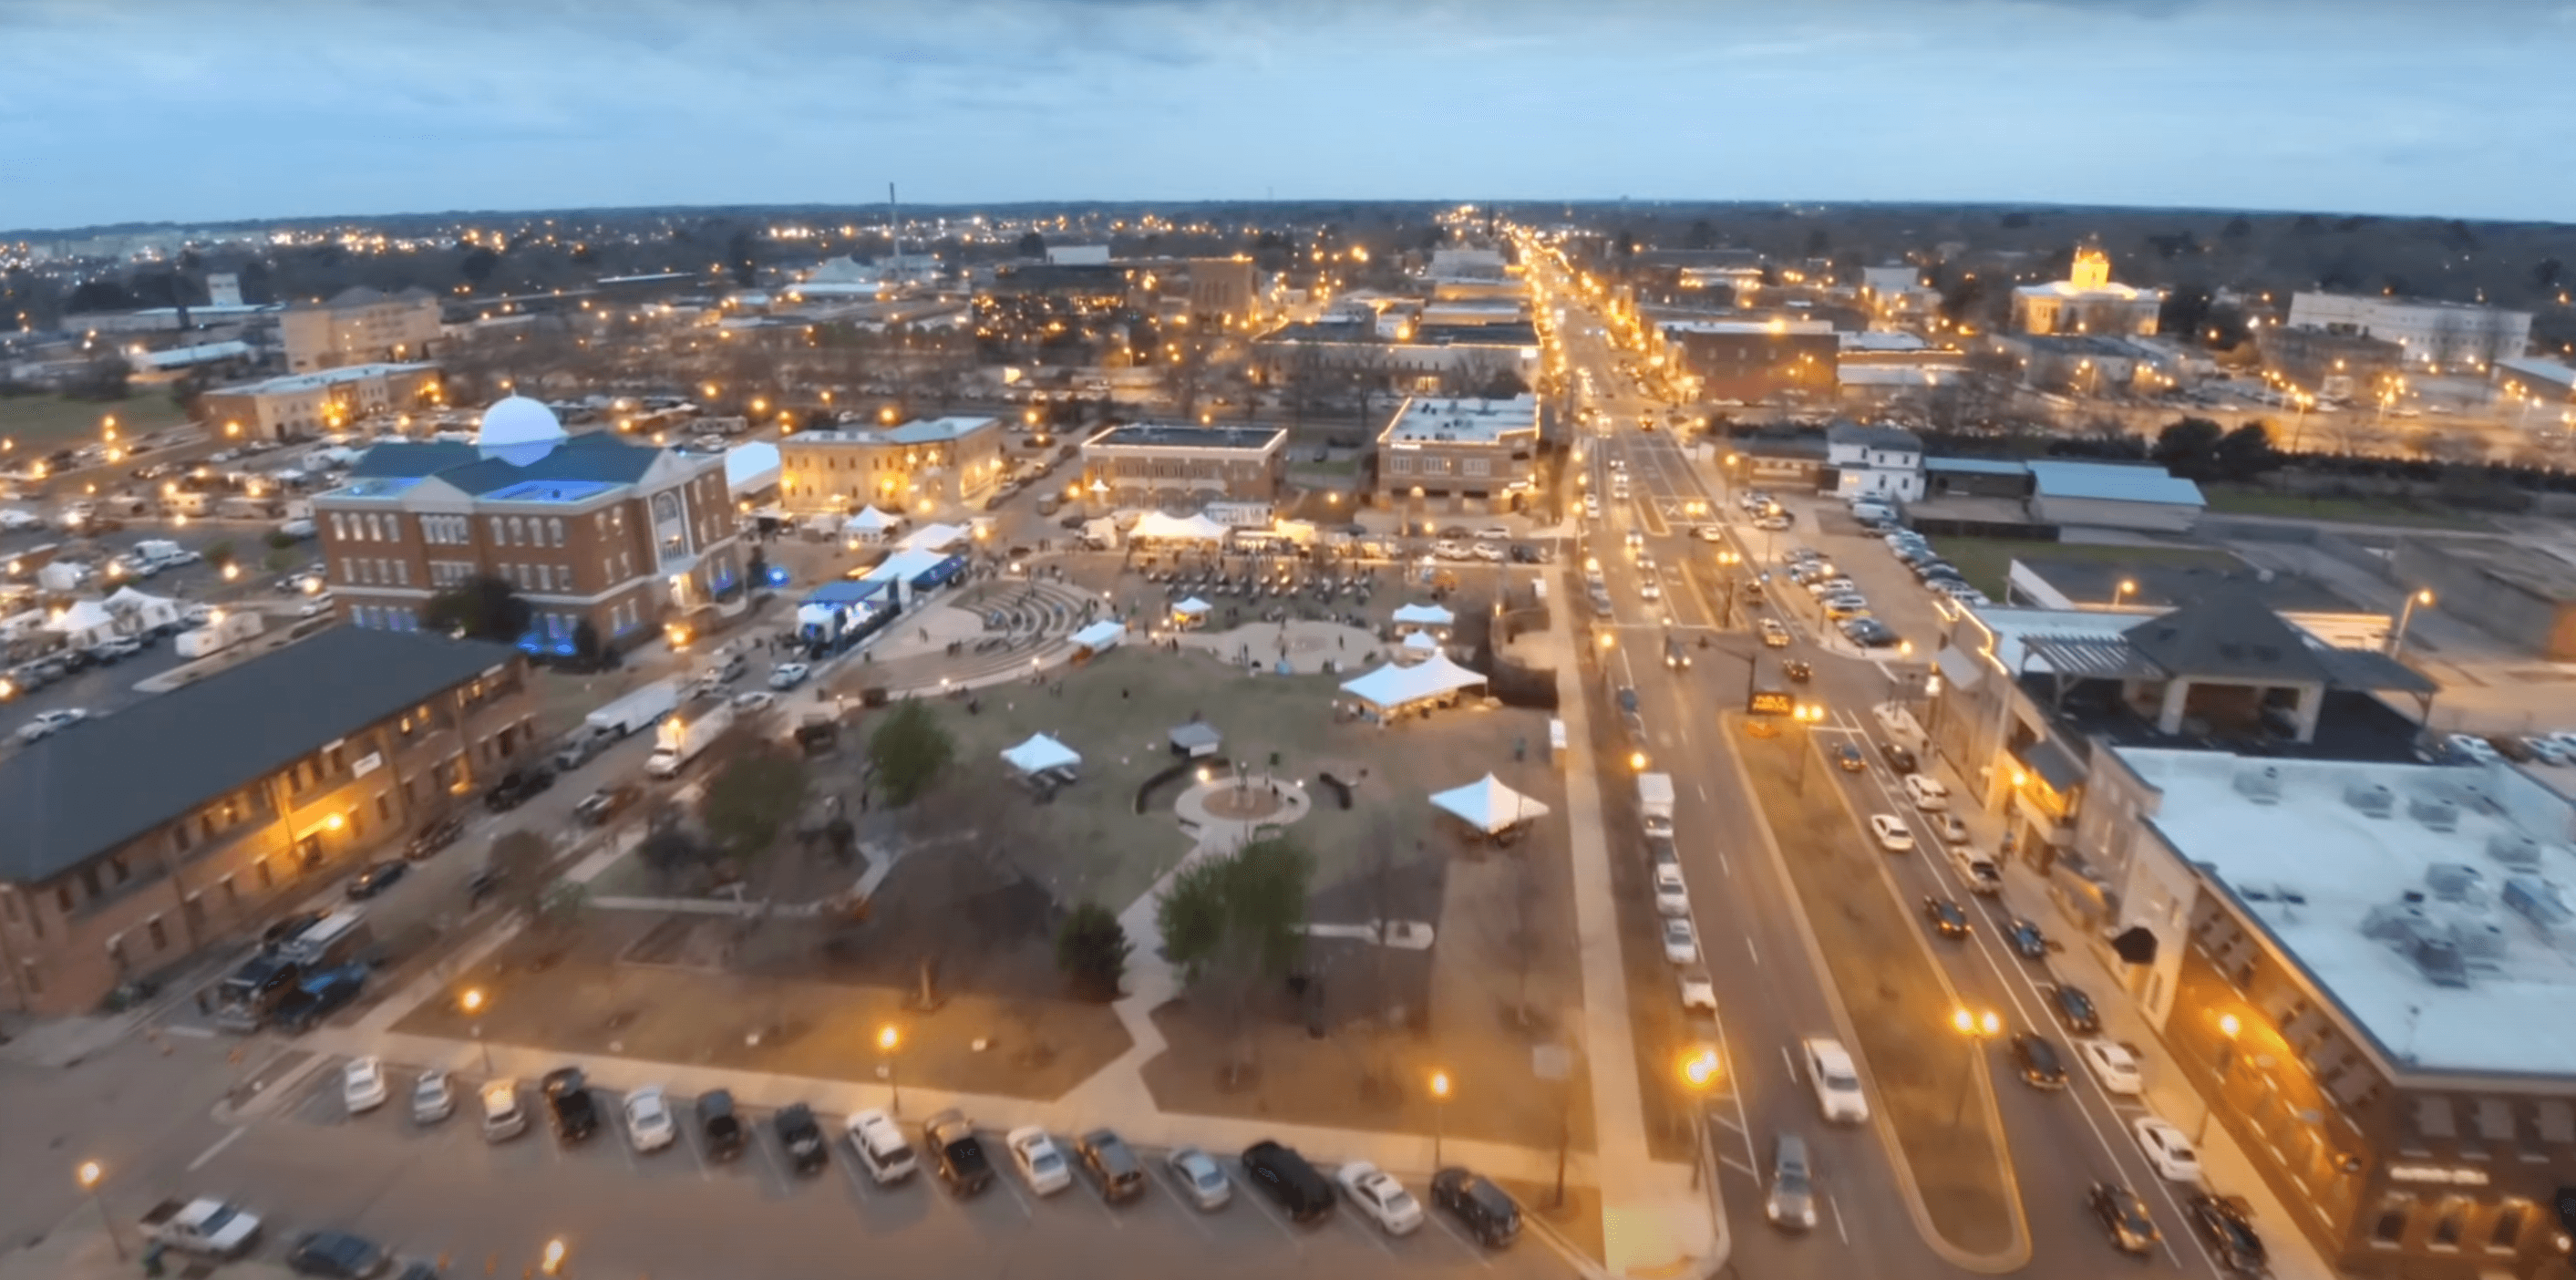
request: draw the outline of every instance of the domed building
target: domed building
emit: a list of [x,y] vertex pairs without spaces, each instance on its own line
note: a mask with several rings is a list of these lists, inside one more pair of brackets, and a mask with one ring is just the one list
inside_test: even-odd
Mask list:
[[532,626],[517,642],[529,652],[560,655],[631,646],[657,634],[666,622],[732,598],[744,588],[745,560],[721,455],[694,455],[632,442],[612,431],[569,433],[548,405],[513,395],[486,409],[473,443],[392,441],[373,445],[354,466],[348,483],[313,499],[330,584],[342,619],[362,628],[416,630],[419,610],[438,592],[482,576],[504,580],[531,608]]

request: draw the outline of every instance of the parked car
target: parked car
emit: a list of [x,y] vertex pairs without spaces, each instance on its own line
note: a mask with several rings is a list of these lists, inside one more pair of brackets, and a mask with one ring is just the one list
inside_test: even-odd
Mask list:
[[1069,1167],[1050,1137],[1039,1126],[1023,1126],[1012,1130],[1006,1135],[1005,1146],[1018,1173],[1036,1195],[1045,1196],[1063,1190],[1072,1183]]
[[487,1142],[498,1143],[517,1136],[526,1130],[526,1114],[519,1101],[517,1081],[505,1077],[485,1083],[479,1094],[483,1117],[483,1132]]
[[2025,1082],[2035,1088],[2046,1090],[2061,1090],[2067,1086],[2067,1073],[2055,1045],[2044,1037],[2030,1033],[2017,1033],[2010,1040],[2010,1051],[2018,1072]]
[[1419,1229],[1425,1219],[1421,1204],[1393,1177],[1366,1160],[1343,1163],[1335,1172],[1335,1181],[1346,1199],[1389,1234],[1402,1236]]
[[1106,1128],[1090,1131],[1075,1140],[1076,1157],[1089,1174],[1102,1198],[1111,1203],[1122,1203],[1141,1196],[1145,1188],[1143,1165],[1129,1146],[1112,1130]]
[[641,793],[634,784],[616,784],[598,789],[578,803],[573,810],[573,817],[584,825],[594,827],[604,825],[618,813],[629,807]]
[[1486,1248],[1507,1248],[1517,1237],[1521,1228],[1521,1212],[1516,1202],[1494,1183],[1464,1167],[1451,1166],[1436,1171],[1430,1183],[1432,1204],[1453,1216],[1472,1238]]
[[1963,845],[1971,839],[1971,832],[1956,813],[1945,811],[1929,812],[1923,815],[1927,824],[1933,828],[1937,837],[1943,842],[1954,845]]
[[547,1102],[554,1129],[561,1140],[567,1144],[580,1142],[592,1136],[598,1127],[598,1112],[583,1073],[578,1067],[563,1067],[547,1073],[541,1080],[541,1090]]
[[1262,1140],[1245,1149],[1241,1158],[1248,1178],[1298,1223],[1314,1222],[1330,1213],[1336,1201],[1333,1185],[1296,1151],[1273,1140]]
[[2171,1181],[2195,1183],[2199,1180],[2201,1171],[2196,1154],[2187,1138],[2178,1128],[2156,1116],[2139,1116],[2131,1122],[2130,1128],[2146,1159],[2159,1175]]
[[887,1185],[907,1180],[918,1170],[916,1153],[890,1114],[882,1109],[866,1109],[853,1114],[846,1121],[846,1133],[855,1157],[877,1185]]
[[666,1089],[659,1085],[646,1085],[627,1094],[623,1108],[630,1145],[638,1154],[649,1153],[672,1145],[677,1139],[677,1125],[669,1105]]
[[699,1095],[694,1105],[707,1159],[717,1163],[729,1162],[739,1157],[744,1148],[746,1134],[729,1090],[714,1089]]
[[2184,1214],[2222,1268],[2231,1274],[2255,1280],[2268,1274],[2268,1253],[2261,1238],[2252,1225],[2250,1207],[2241,1199],[2202,1192],[2187,1199]]
[[1695,930],[1690,919],[1679,917],[1664,918],[1662,932],[1664,953],[1669,963],[1677,965],[1688,965],[1697,962],[1700,952]]
[[408,869],[408,863],[400,860],[390,860],[373,864],[350,880],[346,887],[346,895],[354,901],[372,898],[403,878]]
[[1775,1137],[1768,1190],[1764,1207],[1767,1220],[1782,1230],[1801,1232],[1814,1228],[1818,1219],[1813,1176],[1807,1145],[1801,1135],[1783,1132]]
[[2142,1199],[2125,1187],[2105,1182],[2095,1182],[2087,1193],[2087,1208],[2118,1250],[2143,1258],[2150,1255],[2162,1237]]
[[434,820],[413,836],[406,848],[406,858],[415,861],[424,860],[453,843],[463,831],[462,817],[451,815]]
[[68,708],[37,712],[27,723],[20,726],[16,733],[20,741],[27,743],[37,742],[84,720],[88,714],[84,709]]
[[389,1094],[384,1067],[380,1057],[362,1056],[349,1061],[343,1068],[343,1097],[346,1110],[350,1115],[362,1114],[384,1104]]
[[1716,1012],[1716,1002],[1712,978],[1704,968],[1693,966],[1681,971],[1677,978],[1681,1003],[1686,1012],[1697,1011]]
[[1165,1158],[1165,1167],[1177,1189],[1193,1205],[1204,1212],[1222,1208],[1230,1200],[1231,1184],[1217,1161],[1198,1147],[1186,1146],[1173,1151]]
[[819,1173],[828,1162],[828,1146],[819,1123],[809,1105],[799,1102],[787,1104],[772,1116],[772,1125],[780,1145],[796,1174],[810,1176]]
[[488,809],[498,812],[514,809],[536,795],[550,788],[555,779],[554,771],[543,765],[533,765],[510,771],[485,792],[484,803]]
[[1912,752],[1904,746],[1891,742],[1881,744],[1881,752],[1892,771],[1900,775],[1912,775],[1918,770],[1918,761]]
[[332,1280],[367,1280],[389,1270],[391,1259],[383,1248],[362,1237],[346,1232],[323,1231],[310,1233],[300,1238],[286,1257],[287,1268],[298,1275],[328,1278]]
[[935,1171],[955,1195],[962,1197],[977,1194],[990,1185],[992,1178],[991,1166],[969,1120],[959,1110],[951,1109],[933,1115],[924,1127],[925,1141],[931,1152]]
[[2143,1093],[2143,1078],[2138,1062],[2125,1046],[2100,1038],[2087,1038],[2076,1042],[2078,1052],[2105,1092],[2117,1095],[2134,1096]]
[[1891,814],[1874,814],[1869,820],[1872,833],[1879,846],[1887,852],[1896,853],[1910,852],[1914,847],[1914,838],[1902,818]]
[[792,661],[780,664],[774,668],[767,681],[769,689],[781,691],[792,689],[802,684],[811,674],[811,668],[805,663]]
[[454,1111],[455,1098],[451,1080],[447,1072],[433,1068],[422,1071],[417,1078],[411,1100],[411,1116],[416,1124],[427,1125],[445,1121]]

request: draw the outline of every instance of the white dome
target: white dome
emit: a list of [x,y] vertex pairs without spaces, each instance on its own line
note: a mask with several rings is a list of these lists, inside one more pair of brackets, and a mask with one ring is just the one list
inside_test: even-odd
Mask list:
[[546,455],[567,436],[555,414],[539,401],[513,395],[492,405],[484,414],[476,438],[477,447],[485,457],[499,457],[522,466]]

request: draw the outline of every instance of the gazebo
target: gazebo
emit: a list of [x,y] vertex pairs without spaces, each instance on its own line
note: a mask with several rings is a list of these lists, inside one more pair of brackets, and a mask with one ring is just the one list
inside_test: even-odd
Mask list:
[[1036,733],[1025,741],[1000,753],[1001,757],[1021,774],[1031,776],[1060,773],[1069,778],[1082,761],[1079,754],[1058,740],[1043,733]]
[[1212,610],[1211,604],[1195,595],[1179,602],[1172,607],[1172,617],[1176,627],[1191,628],[1202,626]]
[[1383,721],[1411,710],[1451,702],[1465,689],[1484,687],[1487,677],[1457,664],[1444,654],[1437,654],[1413,665],[1391,663],[1344,683],[1340,689],[1361,704],[1367,714]]
[[1496,836],[1548,813],[1550,808],[1543,803],[1514,791],[1489,773],[1479,781],[1431,795],[1428,799],[1434,807],[1452,815],[1486,836]]
[[1220,749],[1222,740],[1220,732],[1213,726],[1203,721],[1196,720],[1172,728],[1167,736],[1173,754],[1186,759],[1194,759],[1212,756]]

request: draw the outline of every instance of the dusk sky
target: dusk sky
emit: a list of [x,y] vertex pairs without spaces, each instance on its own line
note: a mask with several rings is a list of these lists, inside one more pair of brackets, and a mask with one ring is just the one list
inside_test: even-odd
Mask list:
[[909,203],[1280,198],[1922,200],[2234,207],[2562,220],[2576,208],[2576,171],[2563,161],[2576,106],[2576,3],[2259,0],[1801,0],[1797,3],[1237,0],[858,0],[854,3],[278,0],[0,0],[0,228],[480,209],[878,201],[893,180]]

